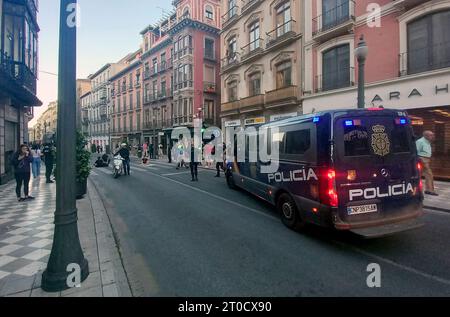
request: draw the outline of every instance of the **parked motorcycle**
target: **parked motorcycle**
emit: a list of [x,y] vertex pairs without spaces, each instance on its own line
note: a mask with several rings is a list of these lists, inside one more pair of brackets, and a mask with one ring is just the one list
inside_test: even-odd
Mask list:
[[114,175],[113,173],[115,180],[123,174],[123,158],[119,155],[115,156],[114,159],[113,163],[114,169]]

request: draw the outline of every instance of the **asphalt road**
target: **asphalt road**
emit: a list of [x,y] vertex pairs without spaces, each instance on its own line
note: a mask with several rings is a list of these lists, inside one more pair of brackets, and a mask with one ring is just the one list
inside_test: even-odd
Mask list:
[[[265,297],[299,296],[450,296],[450,213],[427,211],[423,219],[425,226],[417,230],[375,240],[363,240],[353,235],[312,227],[301,233],[291,231],[283,226],[277,215],[270,206],[244,192],[229,190],[223,178],[217,179],[212,171],[200,170],[198,183],[191,183],[189,170],[177,170],[167,163],[153,162],[149,168],[133,163],[131,177],[112,178],[110,169],[94,169],[91,177],[100,193],[110,216],[128,277],[135,296],[239,296]],[[366,269],[371,262],[381,266],[381,288],[368,288],[366,280],[370,273]]]

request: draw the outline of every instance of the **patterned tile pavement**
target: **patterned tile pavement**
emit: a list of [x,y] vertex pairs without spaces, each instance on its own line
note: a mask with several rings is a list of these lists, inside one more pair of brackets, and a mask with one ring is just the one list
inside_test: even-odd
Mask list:
[[45,269],[50,253],[52,245],[54,212],[55,208],[56,189],[54,184],[45,184],[45,178],[41,177],[30,181],[31,196],[35,191],[36,199],[32,201],[22,202],[17,202],[14,184],[0,188],[0,295],[2,289],[7,287],[10,281],[27,280],[30,282],[36,273]]

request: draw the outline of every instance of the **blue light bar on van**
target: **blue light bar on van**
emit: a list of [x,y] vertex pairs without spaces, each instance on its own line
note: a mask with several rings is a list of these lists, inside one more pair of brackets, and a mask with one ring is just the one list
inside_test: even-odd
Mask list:
[[395,121],[397,125],[406,125],[408,124],[408,120],[405,118],[397,118]]
[[354,125],[354,124],[353,120],[346,120],[345,122],[345,126],[348,127],[350,127]]
[[313,119],[313,123],[319,123],[320,121],[320,117],[314,117]]

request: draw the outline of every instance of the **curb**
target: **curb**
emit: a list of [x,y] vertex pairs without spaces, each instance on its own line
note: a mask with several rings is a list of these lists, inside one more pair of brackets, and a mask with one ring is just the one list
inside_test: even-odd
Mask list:
[[[98,249],[101,262],[104,257],[104,261],[112,263],[112,267],[115,272],[113,280],[117,290],[116,294],[113,289],[111,297],[132,297],[132,293],[130,284],[123,262],[118,242],[109,216],[101,196],[94,181],[88,180],[88,191],[90,198],[95,197],[100,207],[94,211],[92,207],[95,216],[95,211],[99,213],[100,222],[106,225],[103,243],[107,244],[107,251]],[[108,251],[110,252],[110,257],[108,257]],[[104,223],[101,219],[105,219]]]
[[443,212],[450,213],[450,209],[447,209],[438,207],[426,206],[424,204],[424,208],[426,209],[430,209],[431,210]]

